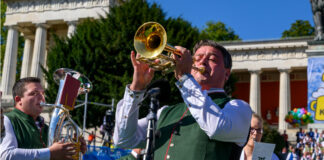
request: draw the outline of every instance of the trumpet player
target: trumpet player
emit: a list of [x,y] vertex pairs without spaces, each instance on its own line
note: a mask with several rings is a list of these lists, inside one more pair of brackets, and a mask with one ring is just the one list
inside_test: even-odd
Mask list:
[[[157,129],[160,134],[156,139],[154,155],[154,160],[167,159],[184,160],[219,160],[238,159],[244,146],[247,142],[252,112],[250,106],[242,100],[234,99],[230,99],[225,93],[223,88],[230,75],[232,64],[231,56],[225,48],[213,41],[209,40],[202,40],[196,44],[193,50],[194,54],[193,57],[188,49],[179,46],[175,47],[181,52],[181,57],[173,56],[175,60],[176,64],[174,72],[177,80],[176,85],[180,92],[184,103],[171,106],[165,106],[159,109],[157,117]],[[128,148],[136,148],[145,146],[146,134],[146,127],[148,122],[145,118],[138,120],[138,116],[139,104],[142,100],[146,87],[154,77],[154,70],[144,63],[136,61],[135,54],[132,50],[131,57],[132,63],[134,70],[132,83],[126,87],[123,99],[118,103],[116,113],[116,122],[114,132],[114,142],[117,147]],[[205,72],[200,72],[196,69],[192,67],[201,68]]]
[[[73,143],[68,143],[58,142],[47,148],[48,132],[48,125],[45,124],[43,119],[40,115],[44,108],[39,104],[45,101],[44,89],[41,85],[39,78],[32,77],[28,77],[19,80],[15,83],[13,88],[14,110],[8,113],[4,117],[4,123],[6,130],[6,135],[0,147],[0,160],[29,160],[33,159],[46,160],[52,159],[55,160],[72,159],[71,156],[75,154],[75,149]],[[86,144],[84,139],[81,139],[81,150],[84,154],[86,151]]]

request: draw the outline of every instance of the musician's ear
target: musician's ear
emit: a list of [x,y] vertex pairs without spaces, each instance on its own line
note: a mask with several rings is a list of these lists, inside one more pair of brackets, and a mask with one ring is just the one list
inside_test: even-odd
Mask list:
[[[21,97],[19,96],[15,96],[14,99],[16,105],[18,105],[20,103],[21,103]],[[20,105],[21,105],[21,104],[20,104]]]
[[225,81],[227,81],[229,79],[231,71],[231,69],[225,68]]

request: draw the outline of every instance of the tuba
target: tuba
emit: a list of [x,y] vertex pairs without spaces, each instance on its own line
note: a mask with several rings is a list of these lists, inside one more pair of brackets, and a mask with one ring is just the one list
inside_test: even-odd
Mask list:
[[[163,26],[156,22],[146,22],[139,27],[135,34],[134,39],[134,45],[136,52],[140,54],[140,58],[136,59],[147,64],[152,68],[159,71],[162,71],[162,73],[166,73],[174,70],[175,66],[175,60],[170,55],[174,54],[181,57],[181,53],[175,48],[167,43],[167,35],[165,30]],[[197,70],[202,73],[204,72],[204,69],[193,66],[193,69]],[[167,54],[162,54],[163,50],[167,52]]]
[[80,82],[78,88],[77,95],[89,92],[92,88],[92,85],[88,78],[76,71],[70,69],[64,68],[60,68],[55,71],[53,75],[54,81],[59,84],[59,89],[57,97],[55,104],[40,104],[46,106],[55,106],[51,119],[49,129],[48,146],[51,146],[53,143],[61,141],[66,142],[71,142],[75,144],[76,151],[76,155],[71,156],[75,160],[81,159],[80,153],[81,143],[79,139],[82,136],[80,127],[73,121],[68,111],[73,110],[74,104],[76,99],[75,98],[72,107],[66,106],[61,104],[60,101],[64,87],[64,83],[67,75],[69,75],[76,79]]

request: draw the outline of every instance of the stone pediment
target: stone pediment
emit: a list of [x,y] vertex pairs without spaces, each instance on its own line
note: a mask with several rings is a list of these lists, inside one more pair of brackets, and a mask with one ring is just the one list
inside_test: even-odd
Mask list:
[[111,0],[4,0],[6,1],[8,5],[6,14],[8,15],[18,13],[39,12],[50,11],[65,10],[76,9],[85,8],[102,7],[106,7],[110,5]]
[[6,19],[5,26],[15,25],[19,24],[30,23],[30,22],[34,24],[51,22],[60,20],[67,21],[78,21],[85,18],[92,18],[96,19],[106,15],[106,12],[109,12],[109,7],[115,5],[115,0],[4,0],[7,4]]
[[300,68],[307,68],[307,55],[306,51],[308,47],[308,41],[312,40],[312,37],[302,37],[304,38],[288,39],[273,40],[259,41],[235,42],[225,42],[221,44],[231,53],[233,61],[233,70],[260,70],[268,68],[289,68],[293,67]]

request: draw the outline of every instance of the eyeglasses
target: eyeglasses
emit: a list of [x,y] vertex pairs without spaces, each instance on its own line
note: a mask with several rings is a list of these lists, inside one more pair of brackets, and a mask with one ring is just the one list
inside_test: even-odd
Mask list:
[[256,130],[256,133],[260,134],[264,133],[263,132],[263,129],[261,128],[257,129],[253,128],[250,128],[250,134],[251,134],[255,133]]

